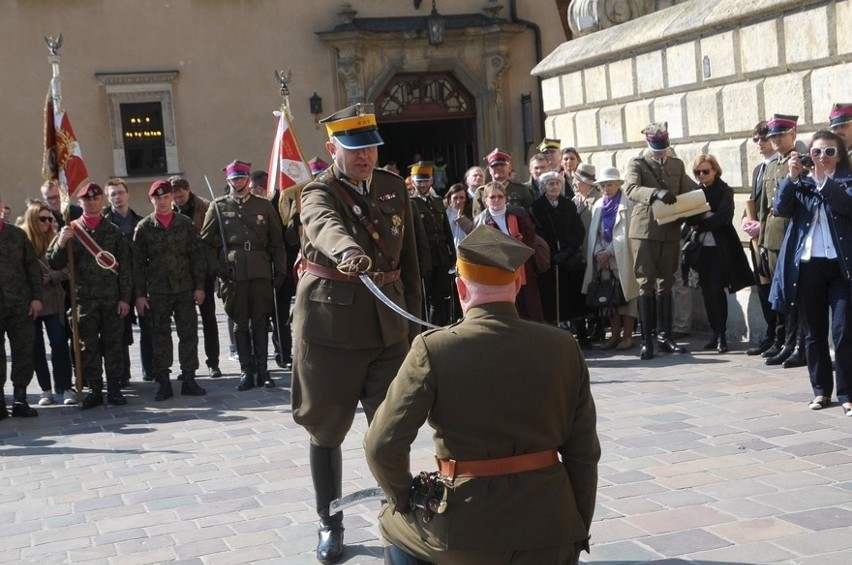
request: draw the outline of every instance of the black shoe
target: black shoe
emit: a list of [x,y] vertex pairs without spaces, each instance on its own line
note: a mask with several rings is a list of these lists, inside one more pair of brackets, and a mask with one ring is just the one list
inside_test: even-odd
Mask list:
[[81,404],[81,409],[89,409],[94,407],[103,405],[104,403],[103,394],[101,390],[91,390],[84,398]]
[[760,354],[762,357],[768,359],[774,357],[780,353],[783,348],[783,343],[776,341],[774,341],[770,347]]
[[706,343],[703,347],[704,350],[711,350],[716,349],[719,345],[719,337],[715,334],[710,341]]
[[289,356],[284,358],[279,352],[275,356],[275,361],[278,366],[283,369],[288,369],[292,368],[292,360]]
[[0,421],[9,417],[9,415],[6,403],[5,404],[5,399],[0,398]]
[[108,392],[106,399],[107,404],[116,406],[127,405],[127,400],[120,391],[115,391],[113,392]]
[[649,345],[643,342],[640,348],[640,360],[649,360],[654,358],[654,351],[653,344]]
[[316,558],[323,564],[333,564],[338,562],[341,558],[343,554],[343,537],[344,529],[341,523],[329,526],[322,524],[318,530],[318,542],[316,550]]
[[194,396],[201,396],[206,395],[206,390],[197,384],[195,380],[194,375],[190,374],[182,375],[183,376],[181,388],[181,395]]
[[245,391],[254,388],[254,376],[246,373],[242,373],[237,388],[238,391]]
[[14,417],[34,417],[38,416],[38,412],[34,409],[30,407],[26,400],[16,400],[13,404],[11,414]]
[[142,377],[143,381],[149,382],[153,382],[155,380],[153,376],[143,372],[143,376]]
[[746,350],[746,355],[753,356],[760,355],[771,348],[774,342],[774,338],[766,338],[760,342],[756,347],[750,348]]
[[222,372],[218,366],[211,366],[213,367],[209,367],[208,372],[209,370],[209,376],[212,378],[219,378],[223,376]]
[[260,376],[258,379],[259,384],[257,385],[268,389],[277,387],[269,372],[267,372],[264,377],[262,383],[260,381]]
[[726,338],[723,333],[718,339],[717,352],[721,354],[729,352],[729,350]]
[[793,352],[787,359],[782,362],[782,367],[786,369],[791,368],[801,367],[806,365],[806,361],[804,353],[802,348],[796,347]]
[[578,338],[577,342],[581,350],[587,351],[593,349],[593,346],[589,339],[585,338]]
[[667,353],[675,353],[682,354],[688,352],[684,347],[680,346],[671,339],[663,336],[658,336],[657,341],[660,351]]
[[122,390],[123,389],[129,388],[130,378],[130,376],[124,376],[126,377],[122,377],[119,381],[119,386]]
[[769,366],[781,365],[793,354],[795,347],[793,346],[784,346],[779,352],[778,354],[767,359],[766,358],[765,364]]
[[154,399],[156,401],[164,401],[168,399],[173,397],[173,391],[169,377],[167,375],[161,379],[160,378],[160,383]]

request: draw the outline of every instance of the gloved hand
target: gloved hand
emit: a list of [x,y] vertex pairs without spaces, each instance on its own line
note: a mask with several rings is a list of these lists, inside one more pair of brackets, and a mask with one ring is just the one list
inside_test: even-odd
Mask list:
[[273,288],[277,291],[283,286],[285,281],[286,275],[279,273],[273,279],[272,284]]
[[217,276],[221,281],[228,282],[233,282],[233,273],[232,269],[228,268],[222,268],[217,272]]
[[655,198],[661,201],[667,205],[672,205],[677,201],[677,197],[672,193],[668,190],[664,189],[657,189],[654,194]]

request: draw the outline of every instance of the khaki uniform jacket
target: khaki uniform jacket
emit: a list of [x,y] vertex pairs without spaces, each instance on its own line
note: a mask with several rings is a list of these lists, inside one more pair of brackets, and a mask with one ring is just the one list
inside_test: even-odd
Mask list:
[[764,247],[769,250],[777,252],[781,249],[788,222],[788,218],[776,216],[772,208],[772,204],[781,181],[785,178],[789,171],[789,165],[790,153],[768,163],[764,175],[762,194],[758,206],[758,218],[760,222],[760,229],[758,237],[758,245]]
[[[404,546],[419,546],[423,537],[432,547],[454,550],[518,550],[559,546],[587,540],[595,506],[600,446],[596,431],[596,414],[587,367],[577,344],[569,334],[554,327],[520,319],[513,304],[491,303],[469,309],[463,321],[447,328],[418,335],[364,438],[369,467],[389,499],[378,520],[386,539]],[[499,458],[553,449],[559,450],[562,463],[525,473],[479,478],[457,478],[448,489],[446,510],[424,525],[417,510],[407,515],[412,476],[409,470],[410,447],[426,419],[434,431],[434,446],[437,458],[463,461]]]
[[627,166],[624,188],[626,195],[635,203],[629,228],[629,238],[665,241],[680,241],[680,222],[674,222],[660,226],[654,219],[651,205],[655,191],[664,187],[658,182],[657,177],[661,178],[670,192],[677,196],[693,190],[696,184],[687,176],[683,160],[668,156],[662,166],[651,158],[647,151],[641,156],[630,160]]
[[[212,275],[229,266],[233,271],[233,281],[242,282],[254,279],[263,279],[271,281],[273,277],[272,269],[283,275],[286,271],[286,254],[283,241],[282,228],[278,215],[268,200],[251,195],[241,205],[230,194],[217,198],[207,210],[200,235],[202,242],[207,245],[207,263]],[[223,262],[220,251],[222,246],[219,222],[219,215],[221,215],[225,237],[227,241],[227,259]],[[217,216],[215,207],[220,210]]]
[[172,294],[204,289],[207,270],[207,264],[200,240],[191,220],[178,213],[174,213],[168,229],[163,227],[153,213],[141,220],[137,226],[134,238],[133,255],[134,297],[146,297],[153,294]]
[[[349,191],[356,205],[372,224],[395,262],[396,267],[380,253],[372,238],[343,200],[336,185],[329,184],[331,175],[340,180],[342,173],[333,165],[304,188],[301,195],[302,251],[304,260],[335,270],[344,250],[355,247],[359,248],[372,259],[372,271],[386,272],[401,269],[401,278],[380,287],[384,294],[410,313],[420,314],[422,301],[417,252],[411,206],[404,182],[398,175],[379,169],[374,169],[368,195],[362,196],[345,184],[343,190]],[[345,349],[381,348],[414,338],[421,326],[409,322],[383,304],[360,282],[336,281],[304,273],[297,286],[292,328],[295,339]]]
[[27,305],[34,300],[41,300],[43,292],[42,279],[42,269],[37,258],[33,247],[25,232],[21,228],[3,221],[0,233],[0,308],[17,307]]

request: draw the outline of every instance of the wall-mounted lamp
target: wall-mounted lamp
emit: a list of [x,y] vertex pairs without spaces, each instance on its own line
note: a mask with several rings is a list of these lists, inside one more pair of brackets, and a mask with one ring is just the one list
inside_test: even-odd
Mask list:
[[319,128],[318,122],[319,118],[319,115],[323,113],[322,99],[315,91],[309,99],[310,111],[314,116],[315,127]]
[[443,16],[438,13],[436,7],[435,0],[432,0],[432,10],[427,19],[428,36],[430,45],[437,46],[443,43],[444,39],[444,32],[445,28]]

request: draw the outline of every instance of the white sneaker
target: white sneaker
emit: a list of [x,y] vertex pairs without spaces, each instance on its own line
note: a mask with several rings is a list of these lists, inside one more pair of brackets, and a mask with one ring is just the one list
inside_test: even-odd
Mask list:
[[44,391],[41,393],[41,397],[38,404],[42,406],[50,405],[54,403],[53,396],[51,391]]
[[77,405],[77,396],[74,390],[67,390],[64,392],[64,396],[63,405]]

